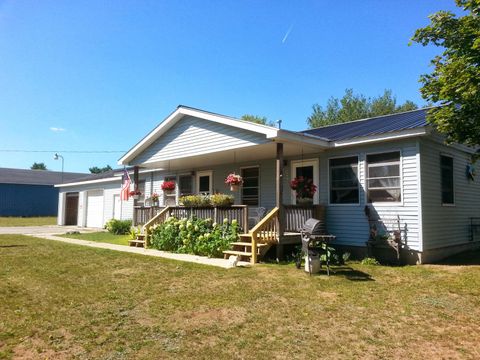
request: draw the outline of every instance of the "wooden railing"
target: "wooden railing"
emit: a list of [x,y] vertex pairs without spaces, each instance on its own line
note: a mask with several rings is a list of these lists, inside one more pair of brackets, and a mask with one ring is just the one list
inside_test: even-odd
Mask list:
[[255,227],[251,229],[249,233],[251,236],[251,263],[254,264],[257,262],[257,243],[277,243],[279,235],[279,224],[278,217],[279,209],[276,207],[270,211]]
[[303,226],[306,221],[310,218],[314,218],[325,222],[325,206],[321,205],[284,205],[284,217],[285,219],[284,228],[286,232],[298,232]]
[[162,210],[158,213],[147,222],[143,225],[142,231],[144,235],[145,242],[144,244],[145,248],[147,248],[149,244],[149,238],[151,234],[151,227],[155,225],[156,224],[160,224],[166,221],[166,220],[170,215],[170,207],[166,207],[161,209]]
[[157,214],[164,209],[162,208],[164,207],[141,206],[135,206],[133,212],[133,224],[134,226],[143,225],[145,224]]

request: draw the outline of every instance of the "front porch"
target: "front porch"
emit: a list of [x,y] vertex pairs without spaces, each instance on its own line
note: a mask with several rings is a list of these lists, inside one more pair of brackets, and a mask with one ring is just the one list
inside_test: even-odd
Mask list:
[[135,219],[140,220],[151,216],[143,225],[143,230],[137,239],[130,243],[136,246],[141,245],[148,248],[152,226],[164,223],[169,217],[182,218],[190,218],[211,219],[218,223],[223,222],[225,218],[230,222],[236,219],[241,230],[239,241],[231,243],[233,249],[224,251],[225,257],[232,255],[238,256],[242,260],[248,260],[252,263],[256,263],[273,245],[277,246],[277,258],[281,258],[283,246],[289,244],[299,244],[301,240],[299,231],[303,226],[306,220],[313,217],[325,222],[325,207],[321,205],[282,205],[282,212],[277,206],[270,211],[251,228],[249,228],[248,215],[248,205],[234,205],[230,207],[199,207],[169,206],[161,208],[155,207],[144,207],[135,209]]

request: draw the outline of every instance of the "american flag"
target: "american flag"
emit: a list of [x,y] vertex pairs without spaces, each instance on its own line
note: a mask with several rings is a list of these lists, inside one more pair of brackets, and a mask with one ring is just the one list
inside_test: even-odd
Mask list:
[[131,180],[127,170],[125,168],[124,170],[123,179],[121,191],[121,200],[125,200],[127,201],[129,200],[129,196]]

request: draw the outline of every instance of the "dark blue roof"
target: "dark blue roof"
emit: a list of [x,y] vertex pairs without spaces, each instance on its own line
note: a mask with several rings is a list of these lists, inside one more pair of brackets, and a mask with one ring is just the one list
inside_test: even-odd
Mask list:
[[336,141],[380,134],[423,127],[427,125],[426,116],[428,108],[416,110],[407,112],[388,115],[333,125],[303,131],[301,132],[328,139],[331,141]]

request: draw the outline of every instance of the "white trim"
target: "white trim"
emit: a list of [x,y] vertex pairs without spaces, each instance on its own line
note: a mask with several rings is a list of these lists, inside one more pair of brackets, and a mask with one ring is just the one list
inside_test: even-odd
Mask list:
[[266,135],[267,138],[272,138],[276,137],[279,129],[272,127],[236,119],[222,115],[211,113],[196,109],[180,106],[172,113],[124,155],[118,160],[118,165],[125,165],[151,144],[181,119],[185,116],[190,116],[195,117],[225,125]]
[[[328,170],[327,179],[328,204],[330,206],[337,206],[341,207],[346,206],[359,206],[361,205],[360,196],[360,190],[361,184],[359,176],[360,172],[360,157],[358,153],[354,155],[344,156],[345,155],[339,156],[335,156],[327,158],[327,172]],[[330,187],[331,178],[330,167],[330,160],[333,159],[337,159],[348,158],[350,157],[356,157],[357,159],[357,179],[358,187],[357,185],[358,197],[358,202],[356,203],[331,203],[331,199],[330,198],[331,194]]]
[[[319,194],[320,190],[319,177],[319,170],[320,172],[319,163],[319,158],[309,158],[311,159],[299,160],[291,160],[291,181],[295,178],[296,171],[295,171],[297,167],[313,166],[313,183],[317,186],[317,190],[315,193],[313,200],[313,204],[319,204]],[[291,202],[294,206],[296,203],[296,198],[295,191],[291,189]]]
[[56,187],[61,188],[66,187],[70,187],[80,185],[89,184],[102,183],[113,182],[121,180],[121,178],[117,177],[111,177],[109,178],[100,179],[94,180],[89,180],[71,183],[61,184],[57,184],[53,186]]
[[195,187],[197,195],[198,194],[200,194],[200,188],[199,190],[200,184],[199,177],[209,176],[209,193],[210,195],[213,194],[213,171],[211,170],[205,170],[203,171],[197,171],[196,174],[196,181]]
[[[404,203],[404,194],[403,171],[403,154],[401,149],[388,149],[388,151],[384,151],[366,152],[365,155],[364,177],[365,185],[364,183],[365,195],[365,204],[374,206],[379,207],[385,206],[386,207],[395,206],[399,206],[403,207]],[[398,151],[399,155],[399,167],[400,187],[401,195],[400,193],[401,201],[397,202],[396,201],[380,202],[369,202],[368,193],[369,188],[368,185],[368,156],[371,155],[393,153]]]
[[334,140],[331,144],[332,147],[342,147],[362,144],[385,141],[390,140],[395,140],[412,137],[427,135],[429,132],[426,127],[418,129],[418,128],[381,134],[355,138],[351,139],[335,141]]

